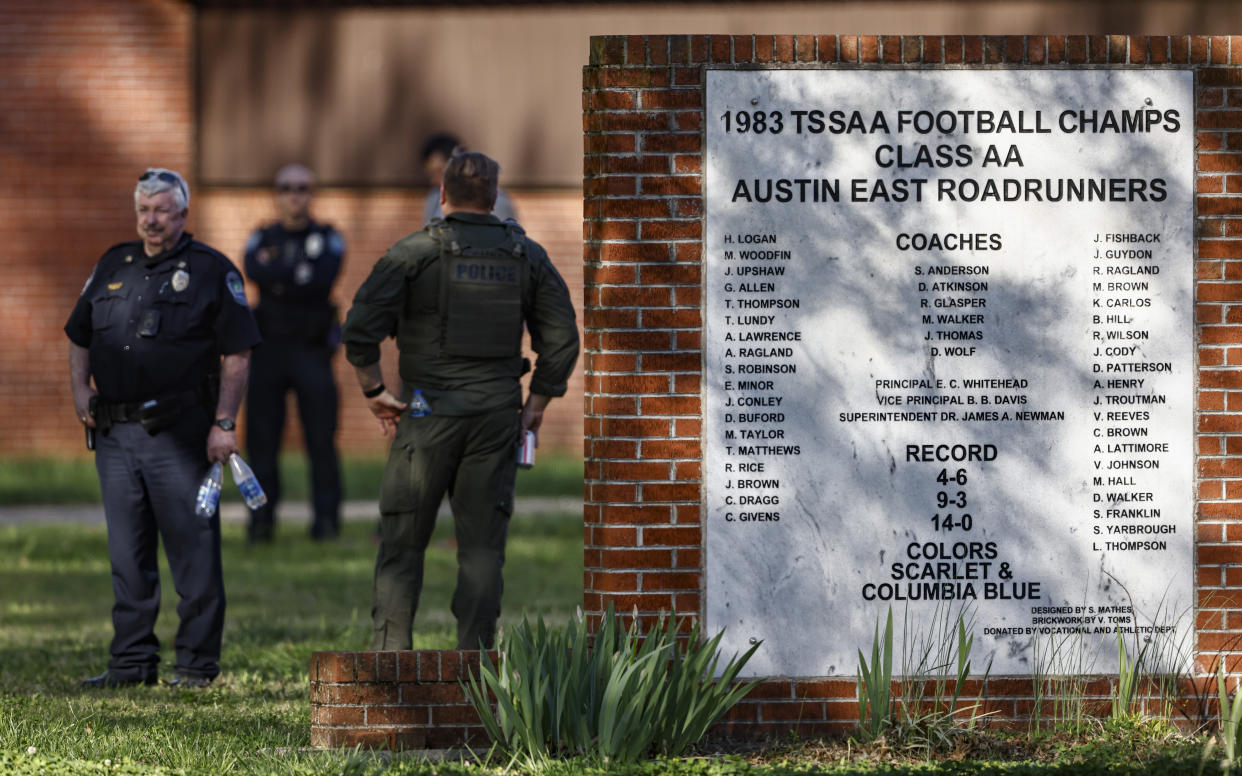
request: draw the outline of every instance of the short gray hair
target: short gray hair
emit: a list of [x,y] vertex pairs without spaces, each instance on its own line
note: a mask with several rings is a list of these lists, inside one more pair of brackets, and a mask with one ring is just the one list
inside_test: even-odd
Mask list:
[[166,191],[172,191],[174,203],[179,212],[188,208],[190,196],[188,186],[182,176],[177,172],[164,168],[148,168],[140,177],[134,192],[135,206],[140,195],[153,196]]

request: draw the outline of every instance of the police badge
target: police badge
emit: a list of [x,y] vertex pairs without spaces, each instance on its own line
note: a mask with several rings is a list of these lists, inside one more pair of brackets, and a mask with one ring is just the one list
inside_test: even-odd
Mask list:
[[312,232],[307,237],[305,241],[304,248],[305,254],[308,259],[313,260],[317,259],[322,252],[324,247],[324,240],[322,235],[317,232]]
[[189,273],[179,268],[173,275],[171,281],[172,287],[175,292],[180,292],[185,290],[188,286],[190,278]]

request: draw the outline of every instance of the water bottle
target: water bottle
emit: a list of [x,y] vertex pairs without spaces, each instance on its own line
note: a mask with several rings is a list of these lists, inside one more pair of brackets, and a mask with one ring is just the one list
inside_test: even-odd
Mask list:
[[267,498],[252,470],[238,454],[232,453],[229,459],[230,467],[233,478],[247,505],[251,509],[257,509],[267,504]]
[[409,416],[413,418],[418,418],[431,414],[432,410],[431,406],[423,396],[421,389],[416,389],[413,394],[409,403],[410,412]]
[[222,466],[220,462],[214,462],[208,474],[204,477],[197,494],[195,512],[197,516],[205,520],[210,519],[216,512],[220,496],[222,481]]

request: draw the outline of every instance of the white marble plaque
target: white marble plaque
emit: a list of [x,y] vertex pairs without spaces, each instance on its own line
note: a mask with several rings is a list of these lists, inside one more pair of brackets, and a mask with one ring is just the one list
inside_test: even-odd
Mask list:
[[1193,138],[1192,74],[1181,70],[756,70],[707,73],[704,440],[707,628],[726,629],[725,653],[764,641],[746,669],[750,675],[851,676],[891,604],[899,643],[929,633],[964,607],[974,629],[976,670],[992,659],[992,675],[1049,671],[1049,649],[1074,650],[1075,671],[1116,672],[1116,633],[1184,666],[1193,618]]

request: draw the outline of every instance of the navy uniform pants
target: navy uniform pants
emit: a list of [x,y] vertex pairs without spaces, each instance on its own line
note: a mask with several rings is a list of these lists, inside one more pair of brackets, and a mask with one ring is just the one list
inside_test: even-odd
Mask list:
[[338,417],[338,393],[331,366],[332,348],[274,340],[266,343],[252,354],[247,399],[246,428],[249,462],[268,498],[267,505],[251,513],[250,534],[251,539],[266,539],[272,536],[281,487],[278,463],[280,446],[286,419],[287,393],[294,391],[310,466],[313,520],[309,531],[314,538],[330,538],[340,533],[339,517],[342,494],[339,462],[334,440]]
[[502,575],[509,518],[512,512],[520,416],[513,408],[479,415],[457,417],[432,414],[421,418],[404,417],[398,427],[381,485],[381,542],[376,563],[373,591],[373,650],[409,650],[412,645],[412,627],[423,583],[424,557],[443,496],[449,496],[457,545],[458,575],[451,606],[457,620],[458,649],[492,648],[503,586]]
[[120,678],[144,679],[156,676],[160,645],[154,629],[162,598],[157,553],[162,538],[179,604],[180,624],[175,637],[176,671],[185,676],[211,678],[217,676],[225,609],[219,516],[204,520],[195,516],[196,493],[210,466],[206,456],[206,441],[211,419],[204,408],[187,409],[174,427],[152,436],[137,422],[116,423],[107,434],[97,436],[96,461],[105,513],[115,603],[112,612],[114,634],[108,671]]

